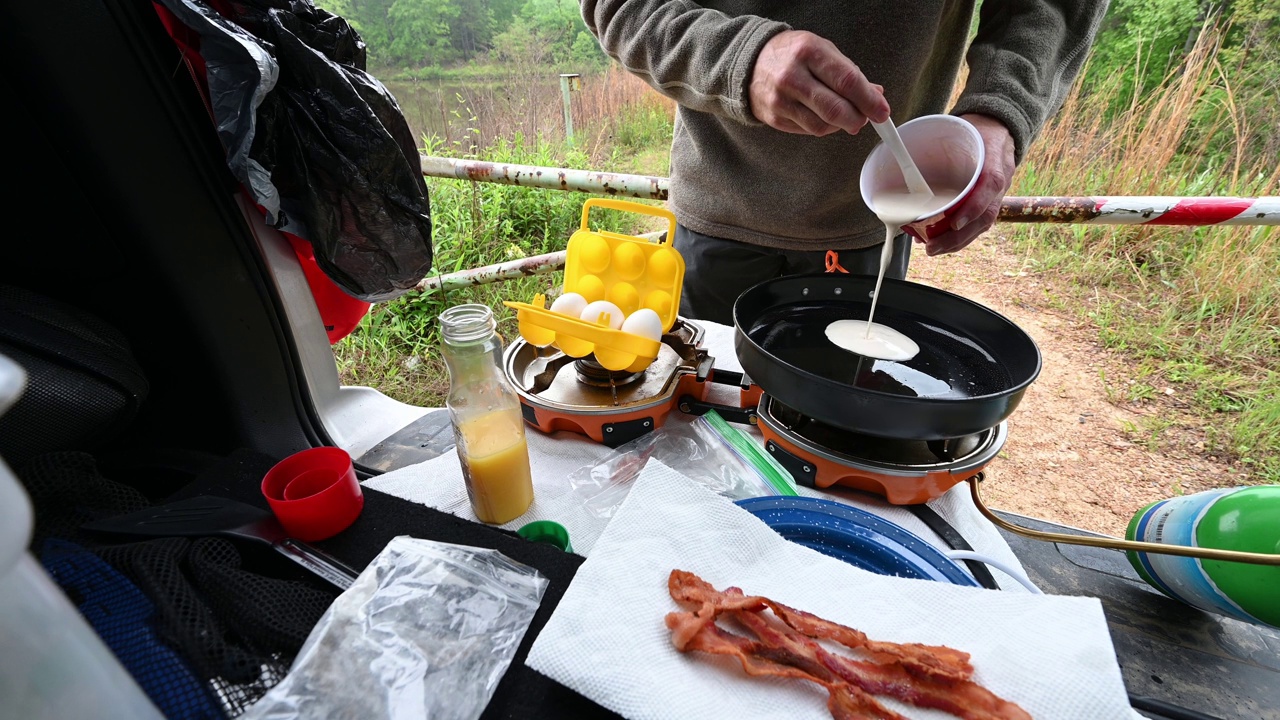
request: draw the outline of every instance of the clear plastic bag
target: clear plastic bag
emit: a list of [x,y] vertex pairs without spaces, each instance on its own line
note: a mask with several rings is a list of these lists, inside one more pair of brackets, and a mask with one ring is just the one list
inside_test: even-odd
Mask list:
[[296,718],[419,720],[458,720],[479,718],[509,665],[539,605],[548,582],[536,569],[515,562],[494,550],[402,537],[394,538],[354,584],[335,601],[311,633],[285,679],[240,717],[244,720],[282,720]]
[[772,495],[796,495],[783,469],[758,449],[757,445],[712,411],[691,421],[672,416],[662,428],[623,445],[597,464],[581,467],[569,476],[570,485],[582,500],[584,507],[596,517],[610,518],[625,498],[633,482],[650,458],[654,458],[714,491],[733,500]]

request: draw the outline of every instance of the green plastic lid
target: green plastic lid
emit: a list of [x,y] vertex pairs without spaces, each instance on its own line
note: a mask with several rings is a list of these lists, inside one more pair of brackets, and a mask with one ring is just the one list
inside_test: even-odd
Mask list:
[[566,552],[573,552],[570,543],[568,531],[561,525],[553,521],[542,520],[529,523],[516,530],[518,535],[530,541],[551,544]]

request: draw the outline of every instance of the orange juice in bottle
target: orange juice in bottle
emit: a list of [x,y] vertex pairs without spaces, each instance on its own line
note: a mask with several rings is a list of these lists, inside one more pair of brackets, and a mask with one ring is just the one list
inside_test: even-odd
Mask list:
[[532,502],[533,493],[527,445],[523,432],[523,419],[519,411],[498,410],[463,421],[457,428],[460,437],[459,454],[468,483],[468,492],[474,512],[483,522],[503,524],[523,514]]
[[441,314],[443,353],[450,374],[450,388],[447,402],[457,441],[457,449],[473,511],[482,522],[497,524],[509,522],[526,512],[533,499],[532,481],[523,419],[517,394],[501,370],[502,343],[495,331],[496,324],[491,310],[483,305],[469,304],[450,308]]

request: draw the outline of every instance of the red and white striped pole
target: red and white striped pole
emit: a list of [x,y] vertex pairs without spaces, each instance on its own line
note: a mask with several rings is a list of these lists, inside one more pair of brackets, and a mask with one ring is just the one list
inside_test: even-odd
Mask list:
[[998,220],[1002,222],[1027,223],[1060,223],[1102,225],[1172,225],[1189,226],[1234,225],[1280,225],[1280,197],[1273,196],[1252,198],[1220,197],[1130,196],[1076,197],[1022,197],[1006,196]]
[[[1060,196],[1056,197],[1005,197],[998,220],[1002,222],[1134,225],[1139,224],[1200,226],[1207,225],[1280,225],[1280,197],[1237,198],[1233,197]],[[625,198],[669,199],[669,178],[562,168],[519,165],[453,158],[422,156],[420,160],[424,176],[447,178],[608,195]]]

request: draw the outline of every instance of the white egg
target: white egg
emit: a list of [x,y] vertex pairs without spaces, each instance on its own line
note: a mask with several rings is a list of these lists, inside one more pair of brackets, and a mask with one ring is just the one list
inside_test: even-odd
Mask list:
[[621,327],[622,331],[651,340],[661,340],[663,329],[661,318],[654,310],[647,308],[641,308],[626,318]]
[[551,312],[572,316],[579,319],[588,304],[586,298],[577,293],[569,292],[561,295],[555,299],[550,307]]
[[602,313],[608,313],[609,317],[609,326],[613,329],[620,329],[624,319],[624,315],[617,305],[611,302],[604,300],[588,303],[579,318],[597,325],[599,317]]

